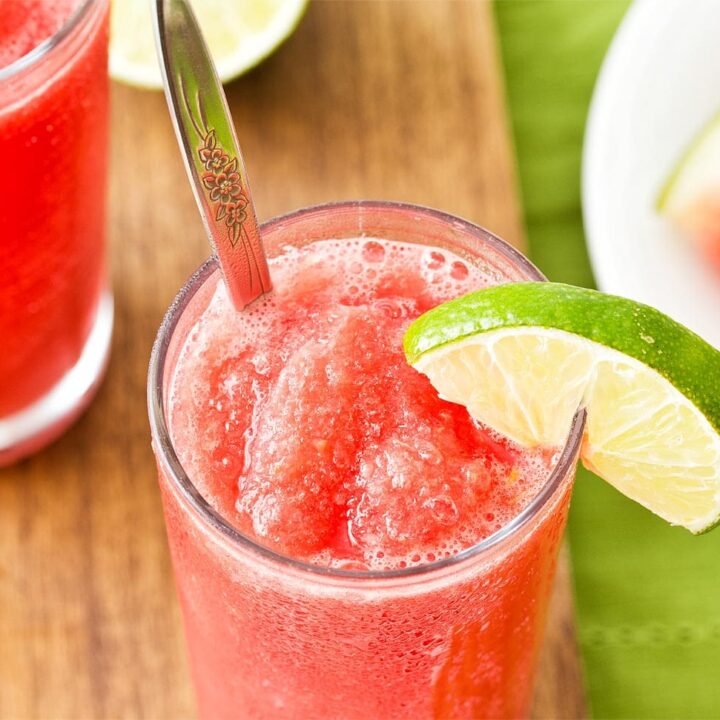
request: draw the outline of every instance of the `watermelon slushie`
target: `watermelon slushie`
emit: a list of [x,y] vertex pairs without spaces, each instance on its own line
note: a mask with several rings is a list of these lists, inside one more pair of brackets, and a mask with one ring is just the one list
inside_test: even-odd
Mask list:
[[275,291],[240,314],[234,310],[215,264],[209,264],[190,283],[162,329],[151,370],[151,411],[169,538],[202,717],[429,718],[521,717],[527,715],[540,633],[566,513],[577,447],[526,450],[474,423],[463,407],[441,400],[426,378],[406,364],[400,339],[413,318],[445,300],[500,281],[540,278],[532,266],[483,230],[446,216],[407,206],[364,203],[315,208],[274,222],[263,229]]
[[103,368],[109,342],[112,309],[106,289],[104,237],[108,120],[107,60],[108,0],[1,0],[0,7],[0,332],[3,343],[0,365],[0,464],[16,459],[56,436],[88,401]]

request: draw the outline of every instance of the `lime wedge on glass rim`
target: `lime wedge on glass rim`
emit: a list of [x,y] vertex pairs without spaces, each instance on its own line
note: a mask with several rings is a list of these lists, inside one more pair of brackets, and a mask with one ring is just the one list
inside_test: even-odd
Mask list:
[[[226,82],[242,74],[256,65],[275,50],[294,30],[304,13],[309,0],[191,0],[191,4],[215,62],[220,80]],[[149,89],[162,89],[162,80],[155,49],[151,16],[153,0],[113,0],[111,8],[111,23],[109,61],[110,75],[115,79],[128,84]]]
[[699,534],[720,522],[720,353],[694,333],[651,307],[596,291],[554,283],[536,282],[501,285],[475,292],[436,307],[412,322],[403,340],[407,362],[426,375],[443,398],[464,405],[475,419],[526,446],[557,446],[564,442],[577,409],[584,407],[588,418],[580,456],[585,465],[626,495],[670,522]]

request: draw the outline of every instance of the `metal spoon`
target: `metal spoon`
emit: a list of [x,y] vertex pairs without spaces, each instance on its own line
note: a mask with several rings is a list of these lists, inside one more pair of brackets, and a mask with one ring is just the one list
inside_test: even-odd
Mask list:
[[166,98],[187,171],[212,249],[219,261],[230,296],[236,308],[240,310],[271,289],[271,281],[242,157],[224,91],[193,12],[186,0],[156,0],[154,18],[156,45],[161,67]]

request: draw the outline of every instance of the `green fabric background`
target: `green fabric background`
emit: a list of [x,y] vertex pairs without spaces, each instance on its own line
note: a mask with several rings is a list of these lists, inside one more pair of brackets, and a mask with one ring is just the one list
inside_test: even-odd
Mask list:
[[[580,470],[574,494],[569,529],[580,639],[590,703],[594,718],[720,718],[720,531],[694,538],[684,530],[670,527],[586,471]],[[624,0],[497,0],[496,8],[531,256],[550,279],[586,286],[593,282],[583,237],[579,188],[580,162],[584,125],[595,79],[610,40],[629,4]]]

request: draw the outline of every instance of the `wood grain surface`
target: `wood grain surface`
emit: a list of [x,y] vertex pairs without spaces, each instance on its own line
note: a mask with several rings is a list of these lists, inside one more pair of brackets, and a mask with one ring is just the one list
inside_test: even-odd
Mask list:
[[[146,367],[153,338],[164,311],[182,283],[208,252],[162,95],[116,86],[113,91],[112,174],[109,218],[116,319],[112,358],[106,381],[92,407],[62,440],[28,461],[0,473],[0,718],[182,719],[195,716],[167,550],[145,409]],[[268,62],[227,88],[261,219],[309,204],[348,198],[396,199],[438,207],[481,224],[522,247],[522,233],[491,8],[486,2],[314,2],[294,36]],[[566,564],[562,564],[542,658],[534,714],[537,718],[578,718],[585,713],[575,642]]]

